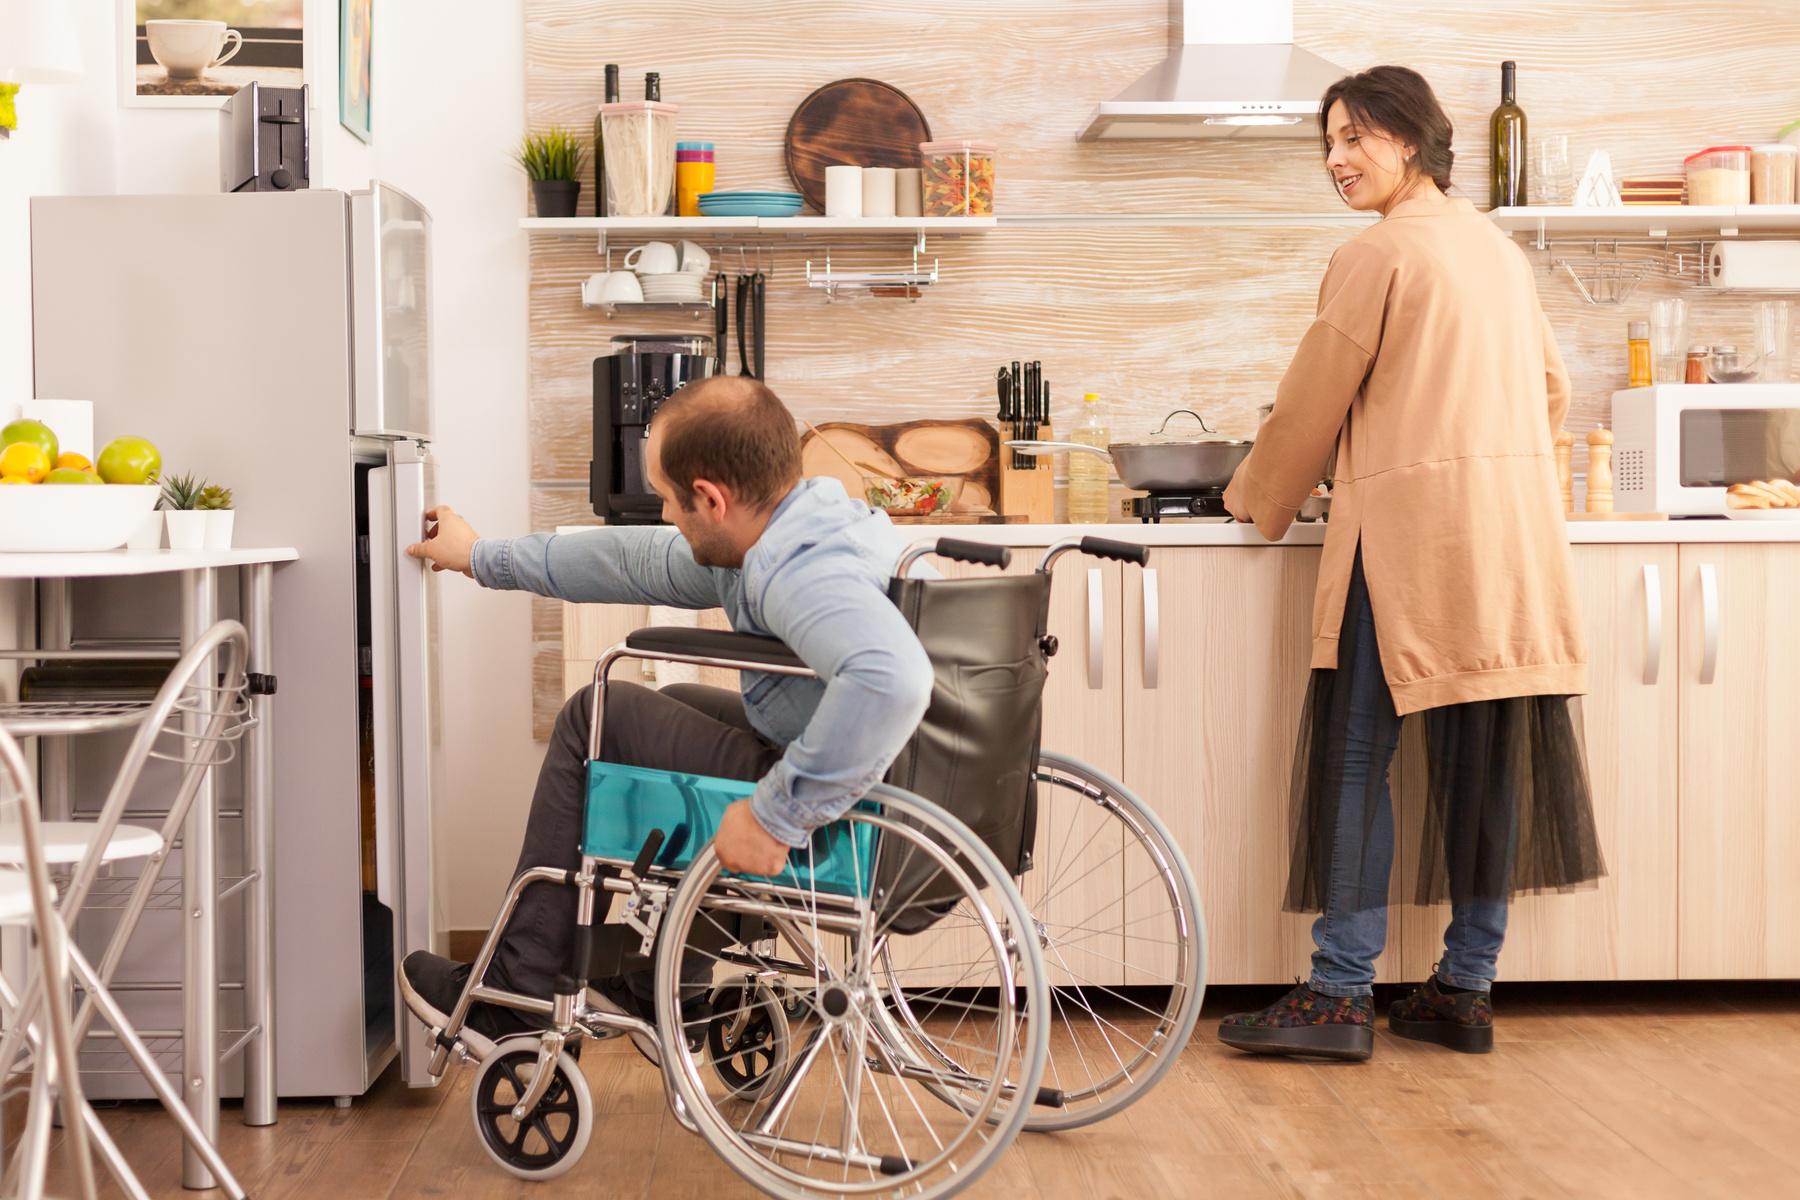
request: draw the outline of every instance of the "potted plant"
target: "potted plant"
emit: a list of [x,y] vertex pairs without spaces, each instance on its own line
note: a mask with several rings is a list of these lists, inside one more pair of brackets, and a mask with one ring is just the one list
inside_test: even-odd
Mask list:
[[231,548],[234,513],[231,490],[216,485],[204,484],[196,499],[196,509],[205,515],[204,547],[208,550],[227,550]]
[[199,551],[206,548],[206,512],[199,510],[198,503],[204,484],[189,475],[167,477],[162,483],[162,494],[157,506],[164,510],[170,551]]
[[580,176],[586,155],[586,146],[578,134],[559,126],[553,126],[544,133],[525,135],[514,157],[531,182],[537,217],[574,217],[580,188]]

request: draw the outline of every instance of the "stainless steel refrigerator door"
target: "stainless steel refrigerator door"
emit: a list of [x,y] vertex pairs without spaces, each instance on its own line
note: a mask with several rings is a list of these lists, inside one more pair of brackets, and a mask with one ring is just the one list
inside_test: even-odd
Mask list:
[[[412,445],[396,444],[393,465],[368,472],[372,606],[371,641],[375,726],[377,896],[393,913],[396,964],[415,951],[445,952],[444,872],[439,870],[433,796],[435,780],[441,777],[441,710],[438,686],[439,625],[436,586],[426,562],[406,556],[405,546],[423,538],[425,512],[433,504],[431,462],[420,455],[411,462]],[[433,1050],[425,1029],[409,1016],[396,995],[397,1033],[402,1079],[411,1086],[435,1086],[425,1069]]]
[[375,183],[370,191],[350,194],[354,344],[354,394],[353,431],[366,437],[430,439],[432,435],[430,331],[430,215],[418,201],[387,184]]

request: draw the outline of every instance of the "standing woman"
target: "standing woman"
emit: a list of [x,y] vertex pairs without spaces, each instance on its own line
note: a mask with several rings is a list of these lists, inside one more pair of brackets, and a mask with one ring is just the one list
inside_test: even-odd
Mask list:
[[1224,497],[1231,514],[1277,541],[1321,477],[1334,479],[1332,507],[1315,599],[1313,673],[1295,757],[1289,911],[1317,911],[1311,978],[1268,1009],[1225,1017],[1219,1039],[1244,1050],[1366,1060],[1373,1052],[1373,963],[1384,947],[1395,828],[1386,776],[1407,714],[1423,716],[1429,761],[1427,806],[1415,903],[1453,903],[1442,956],[1429,980],[1390,1008],[1390,1032],[1474,1053],[1492,1049],[1490,994],[1512,892],[1569,888],[1603,874],[1571,697],[1586,691],[1585,650],[1552,446],[1569,404],[1569,384],[1524,254],[1465,200],[1448,198],[1452,127],[1424,78],[1410,69],[1385,65],[1338,81],[1320,105],[1325,161],[1345,202],[1383,218],[1335,251],[1322,284],[1317,315],[1279,387],[1276,404]]

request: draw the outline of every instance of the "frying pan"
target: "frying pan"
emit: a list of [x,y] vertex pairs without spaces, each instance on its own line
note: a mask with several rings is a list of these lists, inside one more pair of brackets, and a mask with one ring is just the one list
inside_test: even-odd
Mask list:
[[[1004,444],[1025,454],[1044,455],[1066,452],[1093,454],[1113,464],[1126,488],[1154,492],[1178,492],[1224,487],[1252,448],[1252,441],[1219,438],[1192,409],[1175,410],[1145,442],[1112,442],[1104,449],[1082,443],[1016,440]],[[1184,413],[1195,418],[1209,437],[1201,439],[1175,439],[1162,436],[1169,419]]]

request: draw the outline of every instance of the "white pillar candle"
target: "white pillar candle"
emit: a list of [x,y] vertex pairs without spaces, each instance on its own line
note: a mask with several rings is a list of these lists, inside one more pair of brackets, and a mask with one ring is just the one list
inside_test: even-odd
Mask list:
[[896,172],[894,168],[878,167],[865,167],[862,172],[862,215],[869,217],[891,217],[896,215]]
[[895,215],[902,217],[918,217],[923,215],[922,186],[922,169],[918,168],[898,169],[895,173]]
[[826,167],[826,192],[825,215],[829,217],[859,217],[863,215],[863,193],[862,180],[863,168],[857,166],[838,165]]

